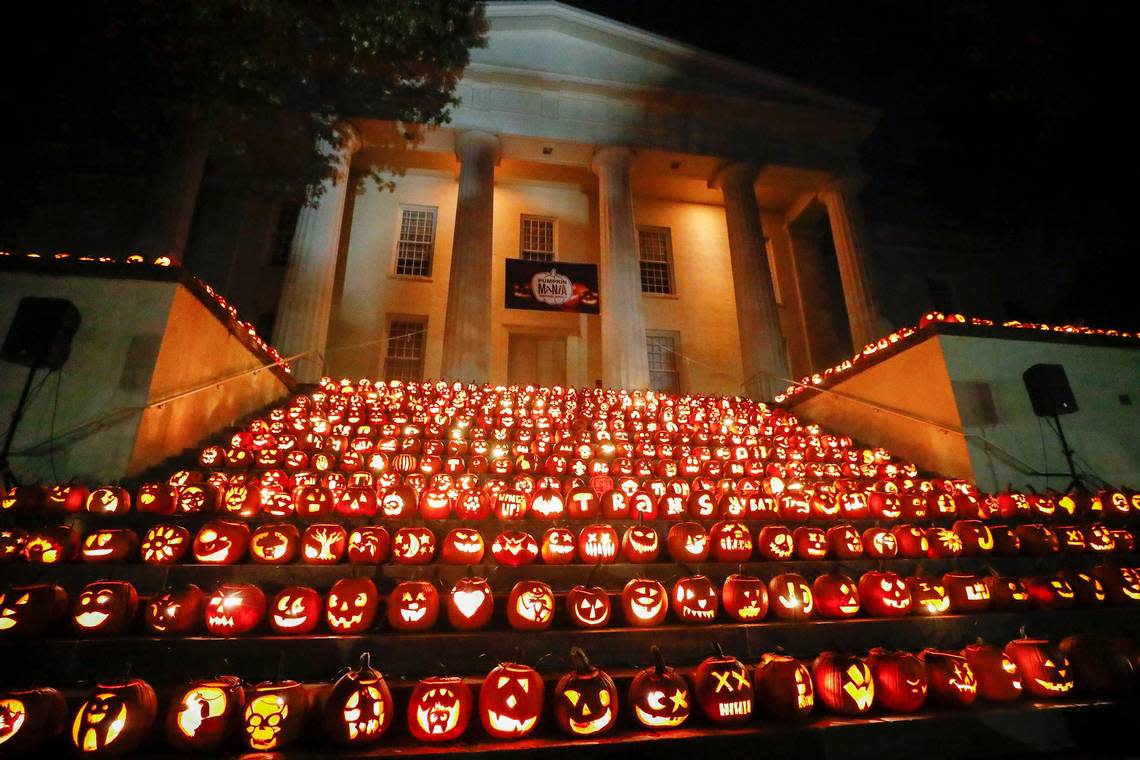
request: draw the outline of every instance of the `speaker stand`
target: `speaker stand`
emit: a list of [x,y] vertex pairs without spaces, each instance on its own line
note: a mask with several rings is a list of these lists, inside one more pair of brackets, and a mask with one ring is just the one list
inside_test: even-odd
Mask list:
[[11,417],[11,422],[6,433],[2,448],[0,448],[0,479],[7,488],[19,485],[18,481],[11,469],[8,457],[11,449],[18,426],[23,416],[34,377],[39,367],[33,364],[29,369],[21,394]]
[[1063,453],[1066,459],[1071,479],[1064,492],[1069,492],[1073,490],[1075,486],[1079,486],[1081,491],[1086,491],[1088,490],[1083,476],[1077,472],[1073,457],[1075,451],[1070,448],[1068,444],[1058,415],[1052,415],[1055,425],[1054,429],[1058,436],[1060,441]]

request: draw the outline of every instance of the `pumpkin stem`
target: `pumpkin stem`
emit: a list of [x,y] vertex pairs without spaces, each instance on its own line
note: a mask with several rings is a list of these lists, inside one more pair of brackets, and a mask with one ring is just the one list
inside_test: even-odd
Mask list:
[[1022,624],[1019,629],[1020,638],[1027,638],[1026,628],[1026,624]]
[[655,674],[659,677],[665,674],[666,668],[663,656],[659,648],[654,644],[651,648],[651,652],[654,662]]
[[712,645],[718,657],[725,658],[725,653],[722,647],[719,642],[714,640],[712,643]]
[[569,651],[571,659],[575,669],[579,675],[585,675],[594,669],[592,664],[586,654],[581,648],[574,646]]
[[372,655],[369,651],[365,651],[360,656],[359,660],[360,670],[363,671],[372,669],[371,660]]

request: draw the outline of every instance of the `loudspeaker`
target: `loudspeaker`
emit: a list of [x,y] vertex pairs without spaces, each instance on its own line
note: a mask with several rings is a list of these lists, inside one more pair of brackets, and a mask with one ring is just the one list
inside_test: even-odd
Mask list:
[[1049,417],[1077,412],[1079,408],[1070,386],[1063,366],[1058,364],[1035,364],[1023,372],[1023,380],[1036,416]]
[[0,358],[24,366],[57,370],[63,366],[69,356],[72,339],[80,324],[79,310],[69,300],[52,298],[26,297],[21,299],[0,352]]

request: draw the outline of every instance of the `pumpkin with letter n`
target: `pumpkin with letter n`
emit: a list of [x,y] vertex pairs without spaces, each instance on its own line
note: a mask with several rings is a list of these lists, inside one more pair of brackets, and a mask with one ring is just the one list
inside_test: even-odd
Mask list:
[[564,733],[572,737],[599,736],[609,731],[616,722],[618,711],[618,698],[616,686],[608,674],[592,665],[583,650],[574,646],[570,652],[575,669],[563,676],[555,686],[553,694],[555,722]]
[[747,669],[737,658],[725,654],[718,644],[713,643],[718,653],[702,661],[693,673],[694,691],[697,703],[707,718],[713,723],[722,724],[740,723],[748,720],[752,714],[754,693]]
[[218,678],[195,681],[178,690],[172,700],[166,714],[165,731],[167,739],[177,750],[206,752],[218,749],[235,727],[244,706],[245,698],[240,679],[233,676],[222,676]]
[[495,739],[516,739],[524,737],[532,732],[543,712],[544,696],[544,684],[542,678],[532,667],[514,663],[502,663],[491,670],[485,678],[479,692],[479,714],[485,731]]
[[872,674],[866,663],[856,655],[832,652],[825,652],[817,657],[812,667],[815,692],[819,700],[832,712],[844,715],[859,715],[869,712],[874,701],[875,689]]
[[150,733],[157,715],[157,701],[154,689],[142,679],[133,678],[121,683],[100,683],[91,691],[75,713],[71,727],[72,745],[83,755],[89,757],[111,757],[127,754],[135,750]]
[[295,681],[287,680],[276,682],[262,682],[253,687],[249,693],[242,717],[242,722],[246,744],[255,751],[272,751],[285,749],[295,742],[306,722],[309,706],[309,696],[303,685]]
[[685,722],[691,713],[691,697],[688,681],[671,667],[666,666],[659,649],[654,645],[651,649],[654,664],[639,671],[634,677],[629,689],[629,701],[635,718],[642,726],[652,729],[665,729],[676,728]]
[[361,656],[359,667],[350,669],[335,682],[325,701],[321,715],[326,734],[337,744],[351,746],[364,746],[372,744],[381,738],[391,724],[395,708],[391,693],[383,675],[371,665],[371,654],[366,652]]
[[27,754],[58,738],[66,728],[68,715],[65,699],[58,690],[50,688],[37,688],[20,691],[0,692],[0,755],[5,757]]
[[419,681],[414,688],[409,699],[407,714],[409,731],[418,740],[428,742],[452,741],[459,738],[466,731],[474,708],[472,692],[460,677],[434,676]]
[[754,674],[755,703],[759,712],[766,717],[787,721],[805,719],[811,712],[814,705],[814,689],[811,673],[807,666],[794,658],[778,653],[767,653],[762,656]]

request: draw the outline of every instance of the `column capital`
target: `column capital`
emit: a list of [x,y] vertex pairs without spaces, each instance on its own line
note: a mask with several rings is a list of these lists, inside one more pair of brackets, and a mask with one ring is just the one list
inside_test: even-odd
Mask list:
[[501,144],[499,138],[494,134],[479,130],[468,130],[457,135],[455,141],[455,151],[456,157],[461,163],[478,155],[491,155],[494,164],[498,166],[501,156]]
[[730,162],[722,163],[709,183],[710,188],[724,189],[729,184],[743,183],[751,185],[755,183],[761,169],[761,165],[751,162]]
[[631,148],[620,146],[603,146],[596,149],[591,160],[591,170],[599,176],[603,170],[619,167],[629,168],[636,154]]

